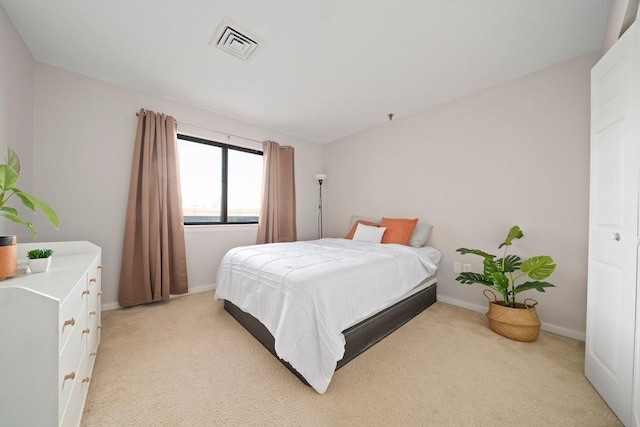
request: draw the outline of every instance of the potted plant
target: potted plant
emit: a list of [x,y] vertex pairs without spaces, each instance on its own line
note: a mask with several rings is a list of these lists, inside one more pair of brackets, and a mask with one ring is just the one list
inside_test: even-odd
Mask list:
[[[498,249],[504,248],[503,256],[497,260],[495,255],[476,249],[460,248],[456,251],[465,254],[474,254],[483,258],[483,273],[467,272],[460,273],[456,280],[464,284],[482,284],[494,290],[504,298],[499,302],[494,292],[486,289],[484,293],[489,300],[489,310],[487,315],[491,329],[500,334],[509,338],[521,341],[535,341],[539,334],[540,324],[535,307],[538,303],[534,299],[528,298],[521,303],[515,301],[517,295],[524,291],[534,289],[540,292],[545,292],[545,288],[554,287],[551,283],[544,281],[555,271],[556,265],[552,257],[546,255],[536,256],[524,260],[516,255],[507,255],[507,251],[514,241],[525,236],[517,224],[511,228],[503,243],[499,244]],[[525,276],[531,280],[516,285],[517,281]],[[487,292],[493,293],[493,301],[488,297]]]
[[[54,226],[57,230],[59,224],[59,220],[57,214],[51,207],[41,200],[18,189],[17,187],[20,171],[20,163],[18,155],[11,147],[7,146],[6,160],[6,164],[0,164],[0,216],[22,225],[29,229],[34,237],[36,236],[36,231],[32,223],[22,218],[18,210],[12,207],[6,205],[14,196],[25,206],[33,212],[39,210]],[[15,235],[9,236],[0,236],[0,281],[15,275],[17,268],[17,240]]]
[[48,249],[34,249],[27,252],[28,263],[30,271],[33,273],[43,272],[48,271],[51,263],[51,256],[54,250]]

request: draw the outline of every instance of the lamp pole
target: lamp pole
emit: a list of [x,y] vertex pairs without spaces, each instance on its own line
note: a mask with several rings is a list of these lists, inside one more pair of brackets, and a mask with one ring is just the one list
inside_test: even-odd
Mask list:
[[317,174],[313,176],[317,181],[318,179],[319,187],[319,237],[323,239],[323,219],[322,198],[322,187],[323,181],[327,178],[327,174]]
[[324,237],[323,236],[323,221],[322,200],[322,185],[323,181],[321,178],[319,181],[319,216],[320,234],[320,238]]

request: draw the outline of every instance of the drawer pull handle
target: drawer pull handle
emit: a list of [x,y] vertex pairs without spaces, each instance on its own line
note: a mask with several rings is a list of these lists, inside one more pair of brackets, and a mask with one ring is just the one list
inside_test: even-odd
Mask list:
[[91,278],[89,281],[89,283],[93,283],[97,282],[97,279],[95,278]]
[[91,292],[87,289],[86,289],[82,291],[82,295],[89,295],[90,293]]
[[102,329],[102,325],[98,325],[97,327],[98,329]]
[[98,265],[97,268],[101,270],[103,269],[103,265]]
[[102,296],[103,292],[102,294],[102,291],[101,291],[97,293],[98,296]]
[[97,313],[96,311],[90,311],[89,314],[89,316],[94,315],[98,314]]
[[64,381],[68,380],[69,379],[73,380],[74,378],[75,380],[75,372],[72,371],[72,372],[65,375],[64,377]]
[[75,320],[72,316],[72,318],[68,320],[65,320],[63,324],[63,328],[69,325],[74,326],[76,321]]
[[92,352],[88,355],[95,357],[97,354],[97,352],[95,351]]
[[87,334],[91,333],[90,332],[90,329],[88,328],[86,328],[82,330],[82,335]]
[[82,379],[82,383],[88,383],[90,381],[90,377],[85,377]]

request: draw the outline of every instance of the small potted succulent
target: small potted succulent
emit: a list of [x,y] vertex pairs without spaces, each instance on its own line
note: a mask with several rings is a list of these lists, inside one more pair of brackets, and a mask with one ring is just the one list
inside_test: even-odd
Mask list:
[[30,271],[33,273],[44,272],[48,270],[50,266],[51,262],[53,250],[49,249],[34,249],[27,252],[28,263]]

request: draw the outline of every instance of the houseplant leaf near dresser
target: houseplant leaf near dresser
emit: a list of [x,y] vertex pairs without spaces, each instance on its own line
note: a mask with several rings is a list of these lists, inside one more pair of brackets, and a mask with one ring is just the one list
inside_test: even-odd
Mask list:
[[[517,295],[522,292],[533,289],[545,293],[545,288],[554,287],[551,283],[544,281],[555,271],[556,265],[552,257],[545,255],[535,256],[524,260],[519,256],[506,254],[513,241],[524,237],[523,231],[516,224],[509,231],[504,241],[497,247],[504,250],[502,257],[497,259],[495,255],[476,249],[458,248],[457,252],[463,254],[473,254],[483,258],[483,273],[467,272],[460,273],[456,280],[464,284],[482,284],[492,289],[483,291],[489,302],[489,310],[487,314],[490,327],[493,331],[508,338],[519,341],[534,341],[539,337],[540,323],[535,307],[539,303],[531,298],[526,298],[521,304],[515,301]],[[531,280],[516,285],[518,280],[525,277]],[[494,291],[501,295],[504,300],[498,301]]]
[[[23,225],[36,237],[36,230],[31,222],[21,217],[19,211],[13,207],[7,206],[7,204],[14,196],[26,207],[33,212],[40,211],[53,225],[57,230],[59,223],[59,219],[55,211],[47,204],[34,196],[20,190],[17,186],[21,167],[19,158],[17,154],[11,147],[7,146],[6,160],[4,164],[0,164],[0,217],[3,217],[13,222]],[[0,236],[0,280],[3,280],[16,274],[17,268],[17,239],[15,235]]]

